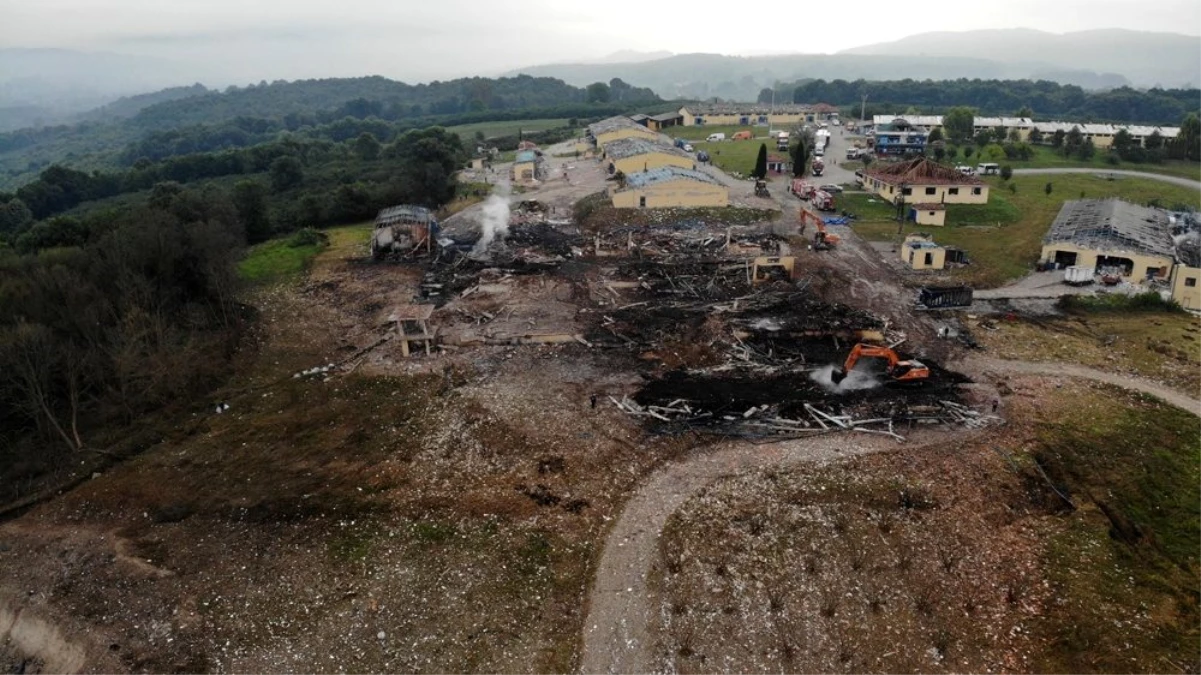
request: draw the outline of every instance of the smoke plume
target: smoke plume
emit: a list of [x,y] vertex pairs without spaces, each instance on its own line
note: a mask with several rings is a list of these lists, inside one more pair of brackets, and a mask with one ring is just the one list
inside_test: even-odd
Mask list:
[[509,186],[505,184],[499,184],[495,193],[489,196],[482,207],[481,236],[474,246],[471,253],[476,256],[485,254],[498,235],[502,238],[508,233],[510,214],[508,198],[509,194]]
[[881,382],[869,369],[864,368],[851,370],[840,383],[834,383],[832,375],[835,368],[835,365],[829,365],[810,372],[810,379],[820,385],[829,392],[839,394],[857,390],[871,389],[880,386]]

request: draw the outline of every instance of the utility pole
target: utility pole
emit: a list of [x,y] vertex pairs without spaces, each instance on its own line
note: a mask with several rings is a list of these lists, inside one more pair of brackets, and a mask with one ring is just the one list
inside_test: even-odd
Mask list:
[[865,124],[866,122],[865,110],[866,106],[866,102],[868,95],[865,91],[862,95],[861,106],[861,122]]

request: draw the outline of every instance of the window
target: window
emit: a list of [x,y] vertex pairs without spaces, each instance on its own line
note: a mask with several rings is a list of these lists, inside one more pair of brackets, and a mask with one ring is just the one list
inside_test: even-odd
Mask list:
[[646,206],[646,197],[644,196],[640,196],[639,199],[639,207],[641,208],[645,208]]
[[903,194],[908,196],[912,194],[912,188],[906,187],[904,188],[903,189]]
[[929,252],[924,254],[925,258],[925,265],[929,266],[933,266],[933,254]]
[[889,193],[891,194],[895,192],[895,188],[893,186],[889,186]]
[[927,213],[929,213],[929,216],[933,217],[937,214],[936,213],[935,211],[931,211]]
[[951,195],[958,195],[959,193],[959,188],[949,188],[948,190],[948,194]]
[[929,187],[925,188],[925,194],[928,195],[932,195],[936,194],[936,188],[932,187]]
[[972,194],[975,195],[980,195],[982,192],[982,188],[978,187],[974,187],[973,190]]
[[1197,278],[1193,277],[1185,278],[1185,287],[1197,287]]

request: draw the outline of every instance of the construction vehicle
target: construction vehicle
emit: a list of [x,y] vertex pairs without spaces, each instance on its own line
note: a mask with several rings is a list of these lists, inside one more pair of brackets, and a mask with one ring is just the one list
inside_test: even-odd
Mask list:
[[755,196],[768,198],[770,195],[768,190],[766,181],[762,179],[756,179],[754,189]]
[[411,255],[419,253],[430,254],[433,250],[439,231],[437,221],[430,210],[420,206],[406,205],[400,205],[382,209],[376,216],[375,227],[370,244],[371,256],[376,260],[381,260],[392,255]]
[[811,167],[811,172],[814,177],[818,177],[822,176],[824,169],[824,161],[819,157],[815,157],[812,162]]
[[835,369],[831,375],[832,381],[836,384],[845,379],[862,358],[876,358],[886,360],[887,365],[886,375],[891,383],[902,384],[919,384],[927,381],[930,376],[930,369],[918,360],[902,360],[896,352],[890,347],[859,343],[853,347],[841,369]]
[[818,251],[830,250],[839,244],[840,236],[828,232],[822,218],[812,213],[805,208],[801,208],[799,212],[799,221],[800,225],[799,234],[804,237],[807,228],[808,222],[812,221],[815,226],[813,248]]

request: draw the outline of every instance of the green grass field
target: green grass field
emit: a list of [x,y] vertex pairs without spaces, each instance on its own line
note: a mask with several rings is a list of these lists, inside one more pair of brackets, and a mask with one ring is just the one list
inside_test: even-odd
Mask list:
[[565,118],[547,118],[538,119],[482,122],[448,127],[448,130],[458,134],[462,140],[470,140],[475,138],[477,132],[482,132],[485,138],[492,138],[515,135],[520,131],[525,132],[532,132],[543,131],[567,126],[569,120]]
[[[863,194],[845,194],[839,199],[840,207],[857,214],[861,218],[853,228],[869,241],[900,241],[904,235],[917,231],[931,232],[938,243],[957,246],[966,250],[974,264],[952,272],[964,282],[983,288],[996,287],[1025,274],[1039,257],[1042,238],[1066,199],[1119,197],[1142,205],[1156,199],[1163,206],[1182,204],[1201,206],[1201,198],[1195,190],[1146,179],[1117,177],[1113,181],[1083,174],[1054,176],[1016,176],[1010,182],[1017,187],[1014,193],[999,178],[988,179],[993,186],[988,206],[948,206],[947,227],[916,226],[906,222],[902,234],[898,235],[894,207],[883,202],[869,203]],[[1045,194],[1044,185],[1052,183],[1052,194]]]
[[725,133],[728,140],[736,132],[749,130],[757,138],[768,139],[769,128],[765,126],[718,125],[704,125],[700,126],[677,126],[664,129],[663,133],[673,138],[684,138],[690,140],[704,140],[712,133]]
[[755,139],[750,141],[728,141],[710,143],[704,142],[693,143],[696,151],[704,150],[708,152],[712,163],[726,172],[743,176],[748,176],[753,171],[760,145],[766,143],[769,154],[783,155],[787,152],[775,150],[775,142],[770,139]]

